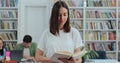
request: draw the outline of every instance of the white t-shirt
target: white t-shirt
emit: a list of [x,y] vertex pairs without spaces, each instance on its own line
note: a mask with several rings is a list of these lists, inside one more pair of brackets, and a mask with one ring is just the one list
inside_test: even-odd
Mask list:
[[24,48],[23,52],[23,56],[24,55],[30,56],[30,52],[29,48]]
[[75,49],[81,46],[83,46],[82,40],[80,34],[78,30],[74,28],[71,28],[70,32],[68,33],[66,33],[62,30],[59,31],[59,36],[56,36],[51,33],[50,33],[49,29],[45,30],[43,34],[40,39],[38,46],[39,49],[43,51],[44,51],[45,56],[49,58],[56,52],[59,51],[67,51],[73,53]]

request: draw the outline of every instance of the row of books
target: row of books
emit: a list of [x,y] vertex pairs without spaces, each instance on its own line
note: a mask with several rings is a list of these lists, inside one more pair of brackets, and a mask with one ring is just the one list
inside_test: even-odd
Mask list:
[[[116,16],[115,11],[94,11],[88,10],[90,11],[86,11],[86,17],[89,18],[116,18]],[[70,10],[70,17],[73,18],[83,18],[83,11],[82,10],[78,10],[72,9],[74,10]]]
[[[116,18],[116,14],[115,11],[110,10],[108,11],[102,11],[96,10],[98,11],[94,10],[87,10],[86,13],[86,17],[89,18]],[[83,11],[82,10],[78,10],[72,9],[74,10],[70,10],[70,17],[73,18],[83,18]],[[120,13],[118,14],[119,16],[120,19]]]
[[91,43],[87,44],[87,46],[89,49],[89,50],[102,51],[116,51],[116,43],[115,42],[107,43],[109,42],[104,43],[100,43],[94,42],[96,43]]
[[118,29],[120,29],[120,19],[118,22]]
[[17,21],[0,21],[0,29],[17,29]]
[[83,21],[72,21],[70,22],[71,26],[72,26],[78,29],[83,29]]
[[0,18],[17,18],[18,16],[18,11],[14,10],[0,10]]
[[118,13],[118,18],[120,18],[120,10]]
[[116,40],[116,33],[114,32],[102,32],[96,31],[94,32],[85,32],[85,40]]
[[[84,0],[64,0],[69,7],[82,7],[83,5]],[[54,0],[54,3],[57,1],[59,0]]]
[[116,0],[87,0],[87,6],[90,7],[116,7]]
[[120,40],[120,30],[118,33],[118,40]]
[[[116,37],[114,36],[116,36],[114,32],[105,32],[101,33],[103,32],[99,32],[95,31],[97,32],[86,32],[85,35],[85,40],[116,40]],[[118,32],[119,36],[118,34],[118,40],[120,40],[120,32]],[[83,31],[80,32],[81,36],[84,36],[83,35]],[[74,25],[73,27],[75,27]],[[82,37],[82,38],[83,38],[84,37]]]
[[0,0],[0,7],[18,7],[18,0]]
[[118,61],[120,61],[120,51],[118,54]]
[[[108,59],[115,59],[116,57],[116,53],[108,53],[106,54],[107,58]],[[119,56],[118,55],[118,57],[119,57]]]
[[3,32],[5,33],[1,32],[0,35],[0,37],[4,40],[17,40],[17,32]]
[[118,1],[118,7],[120,7],[120,1]]
[[77,10],[73,9],[68,11],[70,11],[70,18],[83,18],[83,11],[81,10]]
[[89,18],[116,18],[116,14],[114,10],[102,10],[104,11],[96,10],[98,11],[94,10],[87,10],[86,13],[86,17]]
[[120,52],[120,42],[118,42],[118,48]]
[[[106,20],[102,21],[86,21],[85,24],[85,29],[90,30],[103,30],[112,29],[116,29],[116,21],[114,20]],[[83,29],[83,25],[84,27],[83,22],[82,20],[79,21],[71,21],[71,26],[72,26],[78,29]],[[120,22],[118,23],[119,27],[118,28],[120,27]]]
[[[86,0],[86,4],[87,2],[86,6],[89,7],[116,7],[116,2],[117,4],[116,0]],[[64,0],[67,4],[69,7],[77,7],[75,6],[79,7],[83,7],[84,0]],[[54,3],[57,1],[59,0],[54,0]]]
[[16,45],[16,43],[5,43],[5,46],[6,50],[13,50]]
[[86,25],[85,28],[86,29],[92,29],[90,30],[94,29],[103,30],[112,29],[116,29],[116,21],[113,21],[110,20],[106,21],[88,21],[84,24]]

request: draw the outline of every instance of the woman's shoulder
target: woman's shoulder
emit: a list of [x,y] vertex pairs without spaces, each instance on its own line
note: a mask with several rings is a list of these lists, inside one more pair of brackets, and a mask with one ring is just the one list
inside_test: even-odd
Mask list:
[[42,32],[44,33],[48,33],[49,31],[49,29],[46,29]]
[[36,42],[32,42],[31,45],[36,46],[37,46],[37,43]]
[[42,33],[42,36],[47,36],[49,33],[50,35],[50,33],[49,29],[45,29]]
[[71,28],[71,32],[78,32],[78,30],[76,28],[72,27]]

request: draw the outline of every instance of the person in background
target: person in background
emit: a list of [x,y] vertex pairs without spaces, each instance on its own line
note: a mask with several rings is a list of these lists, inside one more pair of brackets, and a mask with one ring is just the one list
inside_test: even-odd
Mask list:
[[6,49],[4,47],[4,43],[1,37],[0,38],[0,62],[4,61],[5,57],[5,55]]
[[23,43],[21,43],[17,44],[14,48],[14,50],[23,50],[23,57],[26,59],[31,60],[35,60],[35,56],[37,45],[36,43],[32,42],[32,37],[29,35],[25,35],[23,39]]
[[[52,9],[50,21],[50,25],[49,29],[48,29],[44,31],[42,36],[41,37],[39,42],[40,44],[38,45],[38,49],[37,49],[35,58],[37,62],[50,63],[55,63],[54,61],[50,60],[50,59],[55,52],[60,51],[67,51],[73,53],[81,52],[80,47],[84,46],[84,43],[83,45],[82,40],[80,34],[78,30],[70,26],[70,22],[69,11],[68,7],[64,1],[57,1],[54,5]],[[82,62],[81,58],[77,59],[74,59],[74,61],[72,57],[70,60],[63,58],[58,59],[62,61],[56,63],[80,63]]]

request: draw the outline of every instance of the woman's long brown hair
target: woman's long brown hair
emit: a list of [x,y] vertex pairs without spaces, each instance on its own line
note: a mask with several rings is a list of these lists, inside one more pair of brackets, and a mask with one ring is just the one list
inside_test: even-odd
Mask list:
[[0,49],[0,53],[1,57],[4,53],[4,43],[1,37],[0,36],[0,40],[3,42],[3,46],[1,50]]
[[50,31],[52,34],[57,36],[58,34],[59,36],[59,23],[58,19],[59,15],[59,9],[62,7],[66,8],[68,12],[68,17],[66,23],[65,22],[63,29],[65,33],[66,31],[66,33],[70,31],[70,23],[69,10],[67,4],[63,1],[57,1],[54,5],[52,9],[50,20]]

